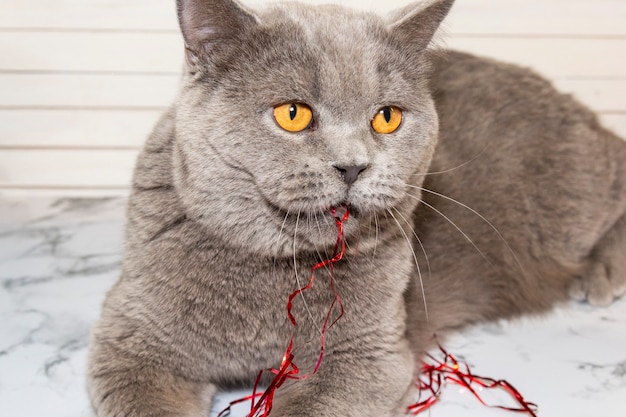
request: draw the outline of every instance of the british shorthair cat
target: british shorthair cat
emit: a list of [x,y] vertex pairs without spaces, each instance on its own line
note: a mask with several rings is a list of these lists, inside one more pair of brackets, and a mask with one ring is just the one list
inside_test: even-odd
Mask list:
[[[433,346],[433,336],[482,321],[543,312],[571,297],[603,305],[624,294],[626,281],[626,143],[600,126],[594,114],[529,70],[463,53],[427,48],[454,0],[431,0],[409,6],[384,17],[331,5],[314,7],[291,2],[253,11],[233,0],[177,0],[178,16],[186,47],[186,68],[179,96],[158,123],[138,159],[128,211],[123,274],[108,295],[92,339],[89,363],[89,393],[97,417],[205,417],[216,390],[253,385],[260,369],[279,367],[288,341],[293,335],[294,359],[303,373],[312,372],[320,355],[320,326],[335,298],[325,269],[332,269],[334,287],[345,310],[341,319],[324,330],[325,352],[319,371],[307,379],[287,382],[276,392],[271,417],[401,417],[411,402],[422,353]],[[337,215],[343,215],[344,259],[320,269],[314,286],[292,299],[295,328],[287,316],[287,298],[308,282],[312,267],[336,255]]]

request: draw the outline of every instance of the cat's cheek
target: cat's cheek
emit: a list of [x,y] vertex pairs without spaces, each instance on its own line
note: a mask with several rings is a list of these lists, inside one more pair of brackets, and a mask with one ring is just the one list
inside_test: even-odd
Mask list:
[[400,149],[392,151],[402,156],[395,161],[397,165],[397,174],[407,178],[414,177],[416,173],[423,174],[427,172],[433,156],[438,138],[438,121],[435,115],[428,119],[421,121],[413,126],[407,125],[402,138],[392,145]]

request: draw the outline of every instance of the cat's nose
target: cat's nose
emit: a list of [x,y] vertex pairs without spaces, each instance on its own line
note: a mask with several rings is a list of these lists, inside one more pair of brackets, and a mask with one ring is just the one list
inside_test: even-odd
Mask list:
[[333,165],[339,172],[344,182],[348,185],[352,185],[356,181],[358,177],[364,170],[368,168],[368,165]]

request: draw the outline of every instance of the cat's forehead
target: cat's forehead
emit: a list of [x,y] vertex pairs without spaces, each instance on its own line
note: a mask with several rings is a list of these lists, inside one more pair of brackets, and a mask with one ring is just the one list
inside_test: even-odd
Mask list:
[[[302,62],[308,62],[308,68],[295,68],[303,71],[298,74],[306,74],[315,85],[312,89],[325,101],[335,100],[339,103],[348,100],[372,101],[372,96],[380,96],[384,91],[384,84],[394,85],[394,71],[389,68],[396,60],[393,55],[398,52],[388,48],[386,43],[387,31],[386,23],[381,17],[371,14],[347,9],[332,5],[315,7],[290,3],[269,11],[262,19],[273,29],[274,36],[281,37],[280,44],[287,44],[310,58]],[[290,73],[285,68],[302,66],[301,61],[289,59],[295,55],[291,54],[278,63],[283,69],[285,74]]]
[[304,35],[309,45],[316,46],[320,52],[335,53],[337,58],[344,56],[353,58],[366,52],[368,48],[384,37],[386,30],[386,25],[380,17],[371,13],[362,12],[344,8],[336,5],[312,6],[295,3],[287,3],[269,11],[266,16],[270,24],[297,27]]
[[[277,9],[282,13],[275,15],[282,19],[298,23],[304,28],[309,29],[309,34],[313,37],[321,38],[343,34],[347,37],[361,36],[372,33],[372,31],[383,27],[384,23],[381,17],[375,14],[346,8],[340,6],[334,5],[311,6],[294,3],[288,3]],[[340,41],[343,39],[337,38],[336,41]]]

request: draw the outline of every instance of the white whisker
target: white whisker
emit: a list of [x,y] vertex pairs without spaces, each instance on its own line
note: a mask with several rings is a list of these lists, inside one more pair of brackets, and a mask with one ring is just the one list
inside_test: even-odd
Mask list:
[[[322,255],[316,243],[313,243],[317,254],[319,258],[320,261],[329,258],[326,247],[324,250],[325,254],[326,255]],[[322,234],[321,229],[319,224],[319,220],[317,216],[317,213],[315,213],[315,217],[320,236],[322,236]],[[324,265],[324,271],[325,269],[327,273],[330,273],[330,269],[329,269],[328,265]]]
[[375,212],[374,214],[375,228],[375,240],[373,253],[373,257],[375,257],[377,249],[378,242],[379,236],[379,223],[378,216]]
[[281,239],[287,219],[289,215],[289,211],[287,211],[287,212],[282,223],[279,233],[276,240],[276,248],[274,252],[273,268],[275,274],[277,265],[276,266],[279,249]]
[[411,197],[419,201],[426,206],[437,213],[456,229],[476,250],[489,264],[493,264],[491,262],[472,240],[461,228],[456,225],[457,224],[439,210],[433,206],[419,198],[410,194],[407,194]]
[[421,240],[417,234],[413,226],[400,211],[395,208],[394,209],[396,212],[404,221],[409,227],[421,248],[423,253],[424,254],[427,265],[429,277],[432,275],[431,267],[430,264],[429,259],[424,246]]
[[[388,218],[387,214],[389,210],[385,210],[387,211],[383,212],[385,221],[387,224],[389,221],[389,216]],[[398,235],[395,229],[396,228],[393,228],[394,238],[398,239]]]
[[521,263],[515,252],[504,237],[496,227],[486,218],[474,209],[463,203],[455,199],[429,189],[412,185],[407,184],[407,186],[420,190],[439,197],[454,203],[466,209],[471,212],[482,220],[495,232],[499,239],[503,242],[507,249],[513,257],[521,271],[524,271]]
[[486,145],[481,151],[470,159],[454,167],[447,169],[439,171],[428,172],[422,173],[416,173],[410,175],[412,176],[417,176],[438,175],[448,173],[454,171],[463,167],[473,162],[481,156],[489,148]]
[[389,208],[387,211],[392,217],[398,226],[402,234],[406,240],[410,247],[417,270],[421,288],[426,319],[427,323],[430,323],[427,305],[424,286],[421,271],[418,260],[410,240],[408,236],[397,219],[393,214]]
[[[299,211],[297,216],[294,233],[293,244],[293,264],[295,276],[296,281],[298,289],[303,288],[299,277],[297,263],[297,254],[296,241],[300,217],[301,212]],[[303,292],[301,290],[300,295],[303,301],[304,305],[312,324],[317,327],[318,330],[321,334],[321,330],[316,324],[311,311],[307,303]]]

